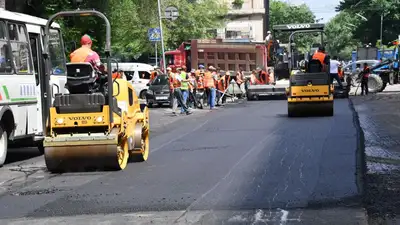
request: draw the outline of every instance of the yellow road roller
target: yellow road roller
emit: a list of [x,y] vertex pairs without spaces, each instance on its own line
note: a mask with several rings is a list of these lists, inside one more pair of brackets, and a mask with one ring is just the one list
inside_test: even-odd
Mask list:
[[[288,49],[289,55],[288,66],[290,73],[289,86],[286,90],[288,105],[288,117],[303,116],[333,116],[334,111],[333,94],[334,88],[331,82],[329,72],[329,64],[324,67],[319,60],[310,59],[308,63],[297,63],[294,56],[296,55],[296,45],[293,37],[297,34],[312,33],[316,38],[319,34],[321,41],[320,46],[324,46],[324,24],[312,23],[307,23],[305,24],[297,24],[275,25],[273,29],[280,32],[285,31],[290,32]],[[313,52],[311,48],[309,52]]]
[[333,116],[334,110],[334,95],[333,97],[334,86],[331,84],[329,74],[325,72],[313,73],[307,73],[299,72],[290,76],[290,85],[287,91],[288,101],[288,117],[305,116]]
[[90,170],[123,170],[129,161],[147,161],[149,154],[149,112],[147,107],[141,105],[134,89],[130,83],[124,79],[113,79],[111,72],[110,44],[111,36],[111,28],[108,19],[100,12],[92,10],[77,10],[60,12],[50,17],[45,28],[45,47],[43,53],[47,68],[51,68],[48,53],[48,41],[50,24],[58,17],[73,16],[97,16],[105,20],[106,26],[106,39],[105,54],[107,58],[107,74],[102,74],[95,70],[90,63],[67,63],[67,78],[66,87],[70,93],[66,94],[58,94],[53,96],[49,76],[44,76],[44,87],[43,94],[46,103],[44,112],[46,120],[45,126],[44,153],[46,166],[50,172],[58,172]]

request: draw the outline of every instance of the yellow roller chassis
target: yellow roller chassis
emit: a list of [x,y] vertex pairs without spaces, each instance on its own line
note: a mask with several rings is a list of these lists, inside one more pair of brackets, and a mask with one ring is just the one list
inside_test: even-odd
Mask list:
[[[55,107],[50,108],[50,122],[48,125],[50,135],[45,137],[44,141],[46,166],[50,172],[80,171],[93,170],[121,170],[126,168],[128,162],[142,162],[148,160],[149,154],[149,137],[150,133],[149,120],[149,111],[146,106],[141,110],[139,101],[132,86],[124,80],[118,79],[119,92],[116,96],[116,100],[120,103],[118,107],[122,109],[120,114],[113,112],[113,123],[110,123],[109,116],[109,106],[103,105],[101,112],[79,113],[58,113]],[[130,94],[133,98],[128,97]]]

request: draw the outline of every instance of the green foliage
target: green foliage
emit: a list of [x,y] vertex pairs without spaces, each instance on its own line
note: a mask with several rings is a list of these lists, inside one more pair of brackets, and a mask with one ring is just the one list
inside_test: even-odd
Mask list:
[[[304,4],[297,6],[290,5],[284,2],[276,0],[272,0],[270,3],[270,30],[272,30],[273,25],[285,24],[302,23],[313,23],[315,19],[314,15],[307,5]],[[309,47],[312,43],[314,39],[313,35],[307,34],[300,34],[295,36],[295,40],[297,48],[302,52],[308,51]],[[281,43],[289,43],[289,32],[281,32],[283,33],[274,34],[276,39],[280,40]]]
[[175,48],[184,41],[192,39],[208,38],[212,36],[206,30],[222,27],[224,21],[222,18],[228,13],[228,6],[213,0],[205,0],[192,3],[188,3],[188,0],[165,0],[163,6],[173,5],[179,9],[179,18],[173,21],[164,20],[164,32],[166,40],[166,44],[167,48]]
[[376,41],[380,39],[381,19],[381,14],[383,14],[383,43],[386,43],[395,39],[397,39],[397,35],[400,34],[400,26],[398,26],[400,22],[400,1],[388,0],[365,0],[361,1],[349,0],[342,0],[337,8],[338,11],[346,11],[353,15],[358,13],[368,19],[364,22],[360,17],[356,16],[354,17],[360,20],[360,24],[354,32],[354,37],[358,40],[363,43],[376,43]]
[[360,21],[352,15],[346,12],[341,12],[332,19],[326,26],[326,30],[325,30],[327,38],[327,43],[328,41],[327,48],[328,52],[332,55],[336,55],[342,58],[351,58],[351,52],[357,48],[360,44],[357,40],[353,38],[356,27],[360,25]]

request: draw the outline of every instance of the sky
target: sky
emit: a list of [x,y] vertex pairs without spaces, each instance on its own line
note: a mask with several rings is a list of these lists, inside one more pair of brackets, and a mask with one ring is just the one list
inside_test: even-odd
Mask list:
[[304,3],[308,5],[311,10],[312,11],[313,11],[316,17],[316,19],[322,18],[324,19],[319,22],[323,23],[327,22],[334,17],[337,13],[336,11],[335,13],[335,7],[339,4],[340,0],[281,0],[281,1],[296,5],[298,4],[302,4]]

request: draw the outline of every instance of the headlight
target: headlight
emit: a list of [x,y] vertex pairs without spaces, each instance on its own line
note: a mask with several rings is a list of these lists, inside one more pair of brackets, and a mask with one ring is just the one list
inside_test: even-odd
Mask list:
[[103,122],[103,116],[100,116],[96,118],[96,122],[100,123]]
[[57,124],[63,124],[64,123],[64,119],[62,118],[58,118],[56,121]]

